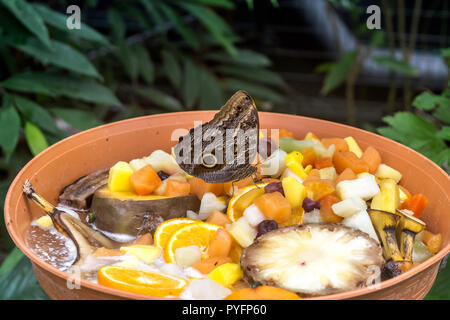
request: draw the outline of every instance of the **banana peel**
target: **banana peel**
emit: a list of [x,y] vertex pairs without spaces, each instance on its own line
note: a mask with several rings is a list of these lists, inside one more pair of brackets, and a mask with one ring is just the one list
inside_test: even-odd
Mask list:
[[396,231],[396,235],[398,243],[400,248],[400,252],[403,257],[406,261],[412,262],[412,255],[415,236],[420,232],[426,228],[426,223],[408,213],[404,210],[397,210],[397,212],[400,216],[399,222]]

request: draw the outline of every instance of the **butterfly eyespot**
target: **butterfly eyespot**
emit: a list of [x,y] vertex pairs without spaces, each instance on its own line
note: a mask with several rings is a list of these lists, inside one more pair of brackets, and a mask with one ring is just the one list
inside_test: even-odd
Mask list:
[[202,161],[202,165],[207,168],[211,168],[215,167],[217,163],[217,159],[213,154],[209,153],[204,155],[203,154],[201,161]]

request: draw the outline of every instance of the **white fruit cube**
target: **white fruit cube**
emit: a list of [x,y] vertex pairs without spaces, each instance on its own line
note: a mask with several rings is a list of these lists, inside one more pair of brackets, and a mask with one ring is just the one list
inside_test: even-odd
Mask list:
[[309,212],[305,212],[303,215],[303,222],[304,224],[315,223],[320,223],[324,222],[324,221],[321,216],[320,211],[321,210],[315,209]]
[[242,217],[233,223],[226,226],[227,230],[240,245],[245,248],[251,245],[256,237],[257,233],[255,229],[251,226],[245,217]]
[[148,165],[148,164],[143,157],[139,159],[135,159],[130,161],[129,164],[134,171],[137,171],[144,167]]
[[286,152],[280,149],[277,149],[265,160],[261,163],[260,172],[261,175],[276,177],[280,176],[283,171],[285,170],[286,166],[285,162],[284,160],[287,154]]
[[354,228],[366,233],[372,238],[378,242],[379,242],[379,240],[372,223],[371,219],[366,210],[362,210],[357,213],[349,217],[344,219],[341,223],[346,226]]
[[360,198],[356,197],[352,197],[339,202],[332,205],[332,209],[335,214],[345,218],[349,217],[358,212],[367,208],[367,205],[365,201]]
[[266,219],[264,215],[254,203],[244,210],[243,216],[247,219],[247,220],[249,224],[253,227],[255,227],[260,223]]
[[400,172],[385,164],[380,164],[375,174],[375,176],[381,179],[392,179],[397,183],[401,180],[402,176]]
[[201,251],[199,247],[195,245],[191,245],[191,246],[182,247],[175,250],[175,257],[177,265],[178,265],[184,268],[192,266],[201,261]]
[[364,200],[368,200],[380,192],[380,189],[373,175],[368,175],[352,180],[346,180],[342,181],[336,186],[336,190],[339,197],[343,200],[354,197],[358,197]]
[[147,163],[151,165],[156,172],[163,171],[168,174],[172,175],[178,172],[183,172],[179,166],[174,158],[169,154],[161,150],[155,150],[152,154],[144,159]]
[[321,179],[330,180],[334,180],[337,178],[337,174],[335,168],[333,167],[328,167],[319,170],[320,178]]
[[200,204],[199,215],[200,219],[202,220],[207,219],[212,212],[216,210],[221,211],[223,211],[226,207],[226,205],[221,201],[220,201],[214,193],[209,192],[204,194]]

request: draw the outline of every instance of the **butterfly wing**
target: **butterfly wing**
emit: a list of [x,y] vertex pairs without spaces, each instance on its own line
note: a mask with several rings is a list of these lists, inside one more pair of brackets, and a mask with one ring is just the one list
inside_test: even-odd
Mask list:
[[188,134],[180,138],[179,142],[174,149],[177,162],[184,171],[207,182],[215,183],[239,180],[249,176],[256,172],[257,168],[251,165],[256,156],[259,139],[259,120],[256,106],[252,98],[245,91],[238,91],[233,95],[214,117],[211,121],[191,129]]

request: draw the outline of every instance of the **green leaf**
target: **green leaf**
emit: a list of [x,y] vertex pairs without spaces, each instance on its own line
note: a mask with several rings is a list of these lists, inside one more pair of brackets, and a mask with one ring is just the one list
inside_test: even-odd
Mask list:
[[271,102],[280,104],[284,102],[283,96],[279,94],[275,91],[271,89],[261,85],[250,82],[244,81],[239,79],[229,78],[225,78],[224,81],[226,87],[233,91],[243,90],[247,91],[251,95],[263,100],[266,100]]
[[13,270],[18,263],[24,256],[22,252],[16,247],[9,253],[9,254],[3,262],[0,267],[0,276],[1,276]]
[[158,7],[160,8],[172,23],[177,31],[179,32],[182,37],[193,49],[198,50],[200,46],[199,39],[195,34],[190,27],[185,24],[181,16],[174,10],[163,2],[157,2]]
[[399,60],[393,56],[377,56],[372,58],[373,61],[391,71],[406,75],[413,76],[418,74],[418,72],[415,68],[405,61]]
[[[22,255],[22,258],[14,257],[14,261],[12,261],[10,266],[7,267],[8,271],[4,273],[0,274],[0,300],[36,300],[49,299],[48,297],[39,285],[36,279],[29,259]],[[13,252],[14,255],[20,255]],[[12,266],[12,262],[16,263]]]
[[92,112],[75,109],[59,108],[53,108],[49,110],[58,117],[68,124],[73,128],[80,130],[86,130],[104,124],[100,120],[99,121]]
[[229,9],[234,9],[235,7],[234,3],[232,1],[226,0],[187,0],[193,2],[210,6],[219,7]]
[[10,11],[30,32],[37,36],[39,40],[49,48],[51,48],[50,38],[49,37],[48,31],[41,17],[35,10],[32,4],[30,4],[23,0],[0,0],[0,3]]
[[327,94],[339,86],[344,82],[352,68],[356,59],[356,51],[352,51],[344,54],[340,58],[331,68],[325,78],[323,86],[321,90],[322,94]]
[[383,121],[387,123],[394,128],[399,132],[406,136],[410,139],[417,139],[421,140],[430,139],[435,139],[435,135],[437,131],[436,127],[431,123],[427,121],[421,117],[416,115],[409,112],[398,112],[392,116],[383,117]]
[[35,102],[25,98],[18,95],[13,95],[12,97],[14,104],[21,114],[29,121],[36,124],[41,128],[47,131],[57,135],[61,135],[61,131],[57,127],[55,121],[48,111]]
[[234,66],[232,65],[221,65],[216,68],[216,70],[226,75],[239,77],[248,80],[281,87],[285,85],[283,79],[276,73],[269,70],[257,67]]
[[450,124],[450,108],[446,106],[442,105],[441,105],[433,112],[433,116],[437,119],[445,123]]
[[444,126],[443,128],[436,133],[436,137],[440,139],[446,140],[450,141],[450,126]]
[[186,58],[184,61],[184,65],[183,76],[184,74],[182,89],[183,100],[184,100],[186,106],[190,107],[194,106],[194,104],[198,99],[200,91],[200,85],[199,80],[200,76],[199,74],[201,71],[198,66],[196,66],[194,62],[190,59]]
[[441,53],[442,56],[446,58],[450,58],[450,48],[444,48],[446,49],[441,49],[440,53]]
[[416,107],[423,110],[428,111],[429,111],[440,105],[445,107],[446,108],[450,108],[450,99],[444,96],[438,95],[436,95],[430,92],[424,92],[415,97],[415,98],[412,104]]
[[404,135],[393,128],[389,127],[382,127],[377,129],[377,132],[386,137],[390,139],[398,141],[406,145],[407,145],[409,141],[408,137],[405,137]]
[[40,61],[45,65],[50,64],[78,73],[89,76],[100,78],[101,76],[93,65],[83,54],[66,44],[55,40],[51,41],[52,49],[45,47],[41,42],[34,38],[30,38],[24,43],[12,45],[17,49],[20,50]]
[[266,56],[254,51],[246,49],[237,50],[237,54],[233,56],[222,51],[210,53],[205,55],[205,59],[224,63],[257,67],[266,67],[271,65],[271,62]]
[[25,129],[24,127],[26,141],[33,155],[35,156],[47,148],[48,146],[47,140],[41,130],[36,126],[30,122],[27,121],[25,124]]
[[445,164],[450,164],[450,148],[446,148],[442,150],[436,155],[436,159],[435,161],[438,165],[442,166]]
[[384,44],[385,40],[385,34],[382,30],[373,32],[373,34],[370,40],[370,47],[378,47]]
[[215,75],[204,68],[200,68],[200,93],[199,108],[204,109],[217,109],[221,107],[225,101],[222,88],[219,81]]
[[146,99],[152,102],[157,106],[161,108],[165,109],[169,111],[179,111],[183,110],[182,104],[175,98],[157,89],[150,87],[133,87],[133,91],[134,91],[141,96]]
[[67,16],[51,9],[44,5],[40,4],[33,4],[34,8],[39,14],[44,21],[48,24],[60,30],[70,33],[71,35],[75,35],[81,38],[101,44],[108,46],[111,45],[106,37],[94,29],[83,23],[81,23],[81,29],[68,29],[66,24]]
[[147,49],[144,46],[140,45],[135,45],[133,48],[136,57],[139,62],[139,72],[146,82],[150,84],[154,82],[155,74],[155,68]]
[[124,38],[125,36],[126,31],[126,27],[122,17],[120,13],[115,9],[114,8],[110,8],[107,12],[108,21],[111,29],[111,33],[112,37],[116,42]]
[[123,65],[125,71],[133,82],[136,80],[139,74],[139,59],[135,53],[134,48],[130,47],[123,39],[120,38],[118,48],[120,49],[116,53],[119,59]]
[[150,15],[155,25],[159,30],[159,31],[164,34],[168,31],[167,30],[166,24],[161,14],[153,2],[153,0],[141,0],[141,2],[149,15]]
[[179,88],[181,84],[181,68],[178,61],[177,60],[176,56],[170,51],[166,49],[164,49],[161,53],[164,69],[167,76],[172,84],[175,88]]
[[232,30],[224,20],[212,10],[206,7],[192,3],[182,1],[176,3],[196,17],[226,50],[229,54],[234,55],[237,53],[236,49],[233,44],[229,39],[229,35],[233,35]]
[[9,95],[3,95],[3,104],[0,110],[0,146],[8,160],[16,147],[19,139],[20,127],[21,124],[20,117],[16,110],[13,106]]
[[6,88],[17,91],[38,93],[54,97],[60,96],[64,96],[82,100],[88,102],[110,105],[121,105],[120,101],[116,98],[111,90],[92,79],[51,73],[28,72],[15,75],[1,83]]

